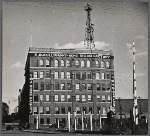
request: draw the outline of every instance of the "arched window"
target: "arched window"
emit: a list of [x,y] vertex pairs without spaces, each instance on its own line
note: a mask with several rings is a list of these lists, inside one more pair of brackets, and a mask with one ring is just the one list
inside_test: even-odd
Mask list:
[[90,67],[90,62],[91,61],[87,60],[87,67]]
[[66,66],[69,67],[70,67],[70,60],[67,60],[66,62]]
[[96,64],[96,67],[99,67],[99,63],[96,59],[96,63],[95,61]]
[[106,67],[109,68],[110,66],[110,64],[107,60],[106,65]]
[[59,63],[58,60],[54,60],[56,61],[53,63],[55,63],[55,67],[59,67]]
[[44,66],[44,60],[42,58],[40,61],[40,66]]
[[101,68],[102,68],[106,67],[104,65],[104,61],[101,61]]
[[83,60],[81,60],[81,67],[85,67],[85,61]]
[[78,67],[79,65],[79,60],[75,60],[75,66]]
[[64,67],[65,66],[64,61],[65,60],[61,60],[61,67]]
[[46,60],[46,67],[49,67],[49,60]]

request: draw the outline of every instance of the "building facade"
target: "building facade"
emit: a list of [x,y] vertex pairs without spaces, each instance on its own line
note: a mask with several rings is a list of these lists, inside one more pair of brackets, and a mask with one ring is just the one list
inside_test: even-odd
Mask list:
[[106,118],[110,106],[115,107],[115,94],[114,71],[114,57],[112,51],[106,51],[94,49],[64,49],[42,48],[38,48],[30,47],[27,58],[25,69],[25,83],[23,88],[20,92],[20,97],[19,111],[20,117],[31,123],[29,124],[36,124],[37,115],[40,119],[40,124],[48,124],[57,123],[59,119],[59,121],[63,123],[67,123],[67,115],[69,111],[71,114],[71,119],[73,119],[73,112],[76,112],[77,116],[77,122],[81,122],[81,114],[84,113],[84,117],[88,119],[90,111],[92,114],[94,119],[98,119],[99,111],[100,111],[102,118]]

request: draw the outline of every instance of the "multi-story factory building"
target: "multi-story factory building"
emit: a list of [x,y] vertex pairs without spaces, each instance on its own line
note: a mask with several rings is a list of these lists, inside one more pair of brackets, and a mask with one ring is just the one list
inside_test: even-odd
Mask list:
[[[76,111],[78,121],[80,122],[82,111],[85,117],[89,118],[89,112],[93,113],[93,118],[98,119],[100,110],[102,118],[106,118],[110,106],[115,107],[115,102],[114,71],[114,57],[112,51],[106,51],[94,49],[64,49],[42,48],[38,48],[30,47],[27,58],[25,70],[25,83],[24,88],[20,92],[26,96],[26,98],[22,95],[21,99],[25,102],[20,101],[20,107],[19,107],[21,114],[20,113],[21,118],[35,125],[37,116],[40,118],[40,124],[44,124],[57,123],[58,119],[60,122],[67,123],[67,113],[70,112],[72,117],[73,112]],[[22,108],[27,107],[29,108]]]

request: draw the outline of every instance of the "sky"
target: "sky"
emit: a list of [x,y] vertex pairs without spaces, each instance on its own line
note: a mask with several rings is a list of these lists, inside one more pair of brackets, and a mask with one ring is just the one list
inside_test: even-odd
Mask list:
[[[3,42],[2,49],[3,47],[2,82],[2,101],[7,103],[10,108],[10,113],[14,112],[14,108],[18,105],[19,88],[21,90],[25,81],[24,72],[25,64],[30,46],[42,48],[84,48],[85,29],[86,25],[87,14],[83,7],[86,6],[86,2],[50,2],[39,2],[35,3],[23,2],[3,2],[3,11],[2,38]],[[136,57],[135,55],[136,63],[137,96],[141,96],[143,99],[148,98],[148,7],[147,3],[139,2],[134,3],[118,2],[89,2],[93,9],[91,13],[91,21],[94,25],[94,40],[97,49],[104,50],[109,50],[113,51],[114,57],[115,83],[116,98],[131,99],[133,90],[133,78],[132,74],[133,68],[132,43],[135,42]],[[32,34],[32,40],[30,39]]]

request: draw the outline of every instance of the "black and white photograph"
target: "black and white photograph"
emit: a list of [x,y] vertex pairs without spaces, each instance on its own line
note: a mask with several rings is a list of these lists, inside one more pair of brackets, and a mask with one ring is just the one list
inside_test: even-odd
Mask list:
[[75,135],[148,135],[148,40],[148,22],[149,10],[147,2],[97,2],[92,1],[82,2],[78,1],[74,2],[56,2],[3,2],[2,5],[2,112],[1,116],[2,120],[2,134],[32,134]]

